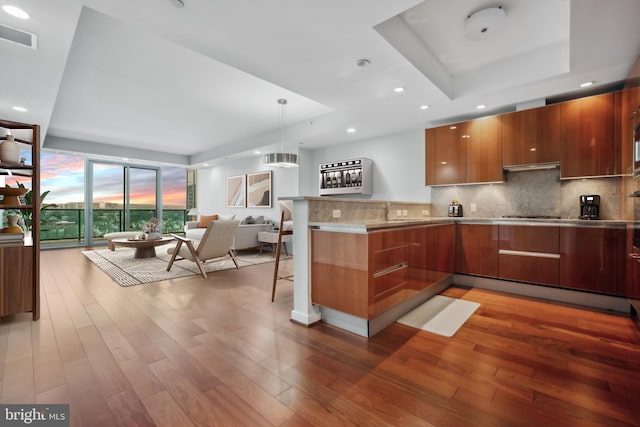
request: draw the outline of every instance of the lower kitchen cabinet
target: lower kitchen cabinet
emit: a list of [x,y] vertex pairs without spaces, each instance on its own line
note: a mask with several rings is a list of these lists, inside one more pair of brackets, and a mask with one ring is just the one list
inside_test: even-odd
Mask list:
[[499,273],[498,264],[498,258],[499,242],[498,244],[499,230],[498,225],[488,224],[458,224],[456,244],[456,272],[466,274],[493,277],[498,277]]
[[509,280],[520,281],[539,284],[554,285],[559,285],[560,252],[559,247],[559,226],[499,225],[499,278]]
[[560,286],[570,288],[613,294],[624,294],[624,287],[618,284],[624,284],[625,234],[625,230],[616,228],[596,227],[577,227],[562,227],[560,231]]
[[455,224],[443,224],[409,228],[407,232],[409,259],[407,297],[412,296],[454,273],[455,269]]
[[411,227],[400,227],[363,233],[347,233],[319,230],[312,230],[311,237],[312,280],[311,295],[313,303],[362,318],[371,319],[412,296],[454,272],[454,224],[443,224]]

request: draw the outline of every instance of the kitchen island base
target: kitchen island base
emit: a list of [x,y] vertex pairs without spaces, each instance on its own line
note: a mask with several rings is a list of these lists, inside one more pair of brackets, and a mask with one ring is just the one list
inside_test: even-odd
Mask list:
[[409,299],[402,302],[385,311],[377,316],[370,319],[365,319],[343,312],[330,308],[320,306],[321,317],[323,322],[361,336],[368,338],[373,336],[393,323],[399,318],[424,302],[444,291],[453,284],[452,276],[448,276],[418,293]]

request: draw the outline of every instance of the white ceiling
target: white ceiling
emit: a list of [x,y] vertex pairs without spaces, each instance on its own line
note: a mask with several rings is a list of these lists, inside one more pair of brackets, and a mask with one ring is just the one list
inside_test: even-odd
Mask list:
[[[41,124],[46,135],[44,147],[131,157],[140,152],[139,158],[195,165],[280,148],[280,98],[287,98],[285,150],[312,149],[437,125],[479,115],[475,105],[487,104],[484,114],[515,110],[516,106],[578,90],[580,82],[595,80],[596,90],[624,80],[640,52],[640,0],[504,0],[500,3],[481,0],[233,0],[184,0],[185,8],[177,9],[167,0],[2,0],[0,4],[13,4],[27,10],[32,19],[20,20],[0,11],[0,23],[38,34],[37,51],[1,40],[0,118]],[[500,4],[506,13],[506,25],[480,40],[464,37],[465,17],[478,9]],[[371,60],[367,68],[355,65],[362,57]],[[29,108],[25,114],[11,109],[17,105]],[[399,85],[407,89],[399,94],[392,90]],[[357,128],[356,133],[346,134],[347,127]]]

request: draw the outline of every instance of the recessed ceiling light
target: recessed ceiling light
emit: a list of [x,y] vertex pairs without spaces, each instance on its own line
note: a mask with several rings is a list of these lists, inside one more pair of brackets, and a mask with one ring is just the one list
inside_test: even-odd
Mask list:
[[29,19],[30,17],[28,13],[27,13],[23,10],[15,6],[9,5],[3,5],[2,8],[5,12],[15,17],[22,19]]
[[184,6],[184,1],[182,0],[169,0],[171,4],[177,8],[183,8]]
[[356,131],[356,129],[354,128],[348,128],[345,130],[349,133],[355,133]]
[[356,64],[360,67],[365,67],[369,65],[370,65],[370,61],[367,59],[363,59],[365,58],[357,60]]
[[420,108],[421,110],[425,110],[429,109],[429,105],[421,105]]
[[209,166],[209,164],[207,163],[203,163],[204,168],[205,167]]
[[395,89],[394,87],[394,92],[399,93],[404,92],[405,88],[403,87],[396,87]]
[[260,151],[256,150],[255,152],[254,150],[254,154],[260,154]]
[[29,111],[24,107],[18,106],[13,106],[12,109],[16,111],[25,112]]
[[123,161],[127,161],[130,159],[128,158],[122,158]]
[[596,82],[594,81],[587,81],[589,82],[585,82],[581,84],[580,83],[580,87],[583,88],[588,87],[594,84]]
[[478,104],[476,108],[478,109],[482,109],[486,108],[486,105],[484,104],[480,104],[479,106]]

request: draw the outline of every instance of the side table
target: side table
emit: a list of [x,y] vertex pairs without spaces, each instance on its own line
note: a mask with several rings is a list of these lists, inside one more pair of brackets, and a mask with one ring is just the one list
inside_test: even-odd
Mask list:
[[[260,254],[262,254],[263,249],[264,245],[270,245],[272,253],[275,257],[275,251],[278,240],[278,236],[279,234],[277,230],[273,231],[262,231],[258,233],[258,240],[260,243]],[[282,235],[282,242],[285,254],[288,256],[286,242],[290,242],[292,235],[291,234],[287,235]]]

